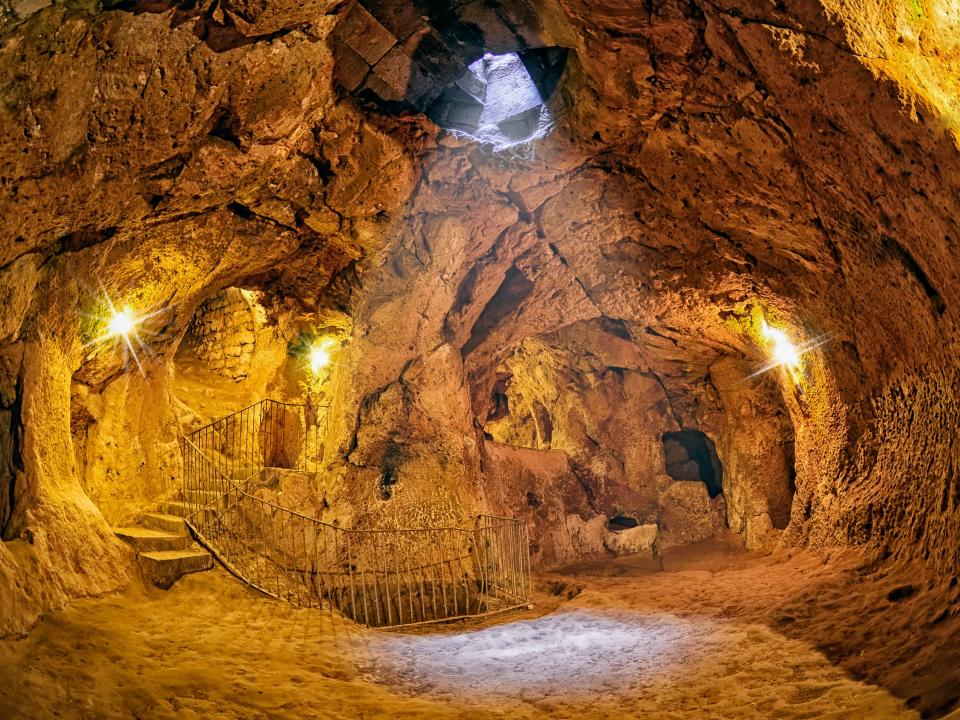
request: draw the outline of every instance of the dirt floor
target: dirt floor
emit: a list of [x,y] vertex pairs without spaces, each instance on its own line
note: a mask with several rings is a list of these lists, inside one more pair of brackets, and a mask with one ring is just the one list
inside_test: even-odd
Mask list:
[[[956,665],[925,673],[923,651],[911,650],[910,607],[923,592],[911,593],[894,637],[868,608],[878,595],[903,586],[900,578],[879,574],[853,555],[840,556],[827,563],[806,554],[753,557],[728,544],[713,542],[665,556],[662,570],[648,561],[608,561],[538,578],[537,608],[478,624],[460,624],[404,633],[360,630],[319,611],[299,610],[251,591],[220,569],[187,577],[168,591],[135,587],[119,595],[80,601],[42,620],[26,639],[0,641],[0,718],[488,718],[611,718],[910,718],[923,713],[945,716]],[[917,659],[912,672],[890,655],[900,647]],[[943,662],[947,646],[942,643],[929,651]],[[928,633],[918,646],[930,648],[935,639]],[[850,672],[873,679],[876,685],[854,679]],[[873,664],[874,673],[865,673],[857,663]],[[909,691],[912,676],[921,700]],[[850,643],[861,643],[861,652],[851,652]],[[851,594],[854,581],[863,593]]]

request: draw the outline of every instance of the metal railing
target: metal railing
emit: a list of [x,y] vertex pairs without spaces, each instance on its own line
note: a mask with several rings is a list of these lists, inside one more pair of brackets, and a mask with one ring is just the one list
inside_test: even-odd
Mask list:
[[[385,628],[480,616],[528,605],[531,600],[529,541],[525,522],[481,514],[472,528],[352,529],[327,523],[282,506],[256,494],[257,488],[275,481],[276,468],[295,470],[317,465],[323,449],[309,436],[323,437],[317,426],[320,414],[302,406],[264,401],[205,427],[182,439],[185,465],[183,499],[188,507],[188,523],[201,541],[240,579],[268,594],[303,607],[329,608],[365,626]],[[266,403],[274,403],[267,407],[299,408],[302,412],[253,411]],[[291,436],[303,444],[299,451]],[[281,459],[285,465],[267,464]],[[299,429],[293,418],[302,419]]]
[[[200,479],[213,482],[217,477],[237,481],[245,479],[259,470],[268,467],[317,473],[323,458],[322,439],[326,429],[328,406],[288,403],[267,399],[244,408],[193,431],[181,439],[181,448],[184,459],[184,489],[208,490]],[[224,487],[214,482],[215,487],[208,489],[225,491]]]

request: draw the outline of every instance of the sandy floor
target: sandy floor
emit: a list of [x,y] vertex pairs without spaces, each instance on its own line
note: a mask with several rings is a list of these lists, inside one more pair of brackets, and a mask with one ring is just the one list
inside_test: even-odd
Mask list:
[[411,633],[361,631],[316,611],[300,611],[249,591],[221,570],[187,577],[169,591],[132,589],[121,595],[82,601],[43,620],[25,640],[0,642],[0,718],[394,718],[437,717],[480,718],[600,717],[717,718],[903,718],[920,716],[885,689],[857,681],[805,640],[776,631],[768,615],[791,588],[825,586],[850,570],[845,565],[825,566],[809,557],[758,559],[715,547],[707,552],[669,560],[665,571],[655,573],[641,563],[608,563],[576,569],[576,574],[541,578],[537,610],[487,623]]

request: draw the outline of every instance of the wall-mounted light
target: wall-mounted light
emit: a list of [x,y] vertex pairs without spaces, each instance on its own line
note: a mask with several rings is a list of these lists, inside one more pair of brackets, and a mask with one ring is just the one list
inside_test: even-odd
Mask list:
[[[150,355],[150,349],[145,338],[152,319],[173,309],[173,306],[148,307],[144,296],[148,294],[143,291],[125,292],[125,298],[137,301],[123,304],[115,303],[104,284],[100,281],[100,292],[87,311],[81,310],[84,348],[96,348],[93,353],[100,353],[108,349],[120,351],[125,369],[131,360],[144,375],[144,370],[141,364],[141,355]],[[92,354],[86,359],[92,359]]]
[[760,328],[762,340],[770,357],[770,361],[749,377],[755,377],[777,367],[781,367],[792,380],[799,385],[804,379],[802,356],[828,342],[831,336],[821,335],[805,341],[799,345],[795,344],[784,330],[769,326],[764,318],[760,319]]
[[108,323],[108,329],[111,336],[116,337],[126,337],[132,332],[138,322],[133,316],[128,307],[122,310],[115,310],[112,315]]
[[313,345],[310,350],[309,357],[311,372],[316,375],[323,369],[330,365],[331,361],[331,351],[334,344],[333,340],[325,340]]
[[140,335],[140,327],[143,322],[159,312],[150,313],[146,315],[136,315],[129,306],[118,307],[114,305],[104,289],[106,307],[91,318],[102,328],[105,319],[105,333],[88,341],[84,346],[89,346],[112,341],[115,347],[121,348],[124,356],[124,366],[131,358],[142,374],[144,371],[136,348],[145,351],[146,346]]
[[771,328],[764,320],[761,327],[764,338],[771,346],[770,352],[772,360],[777,364],[791,370],[795,370],[800,365],[800,353],[798,349],[791,341],[785,332],[777,328]]

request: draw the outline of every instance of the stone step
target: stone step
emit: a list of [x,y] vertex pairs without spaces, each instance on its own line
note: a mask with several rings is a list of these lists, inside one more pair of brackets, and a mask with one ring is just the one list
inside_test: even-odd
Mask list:
[[207,570],[213,566],[213,557],[207,552],[199,548],[180,550],[144,552],[139,555],[141,566],[146,577],[157,586],[165,589],[169,587],[185,574]]
[[174,533],[150,527],[127,527],[123,528],[114,528],[114,533],[122,540],[135,547],[139,553],[154,551],[183,550],[191,546],[192,540],[189,536],[181,533]]
[[146,513],[141,516],[140,521],[144,526],[183,536],[189,536],[189,531],[182,516],[175,515],[160,512],[156,513]]
[[177,500],[167,500],[159,503],[159,509],[161,513],[182,518],[187,517],[191,511],[191,507],[185,502]]
[[220,492],[207,490],[185,490],[181,492],[184,499],[195,506],[207,506],[221,508],[226,506],[227,502],[227,498]]
[[180,519],[184,519],[191,515],[192,512],[196,510],[195,519],[199,521],[208,521],[214,519],[217,514],[217,509],[210,508],[199,510],[185,502],[172,500],[159,503],[159,513],[176,517]]

